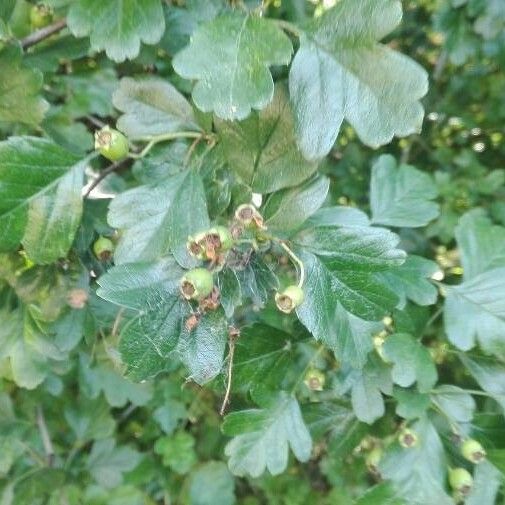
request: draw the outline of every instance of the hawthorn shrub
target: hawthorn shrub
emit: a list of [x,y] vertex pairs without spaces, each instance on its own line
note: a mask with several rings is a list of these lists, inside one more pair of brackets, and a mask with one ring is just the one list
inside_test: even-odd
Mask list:
[[503,131],[505,116],[505,5],[503,0],[166,0],[4,0],[0,1],[0,305],[0,503],[4,505],[288,504],[491,505],[504,502],[501,487],[505,466],[505,183]]

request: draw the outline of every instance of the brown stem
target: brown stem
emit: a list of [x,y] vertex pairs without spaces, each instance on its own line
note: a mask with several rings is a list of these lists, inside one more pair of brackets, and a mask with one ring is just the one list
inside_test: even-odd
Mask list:
[[22,48],[26,50],[28,48],[39,43],[54,34],[57,33],[66,27],[67,25],[66,19],[62,19],[57,21],[52,24],[32,33],[26,37],[21,40]]
[[96,187],[110,174],[121,167],[128,158],[124,159],[116,162],[104,169],[100,173],[97,177],[89,186],[84,194],[84,198],[87,198]]

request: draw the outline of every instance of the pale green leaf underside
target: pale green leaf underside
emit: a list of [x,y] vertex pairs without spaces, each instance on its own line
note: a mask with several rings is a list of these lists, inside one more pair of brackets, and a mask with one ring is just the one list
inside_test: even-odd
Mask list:
[[420,171],[409,165],[397,165],[393,156],[382,154],[372,168],[370,192],[370,204],[372,212],[372,223],[397,227],[418,227],[425,226],[439,215],[439,206],[432,201],[437,195],[437,189],[433,180],[429,174]]
[[229,467],[232,473],[239,476],[249,475],[253,477],[259,477],[267,470],[273,475],[278,475],[286,469],[288,462],[288,448],[290,447],[297,459],[303,462],[307,461],[310,457],[312,446],[312,441],[308,430],[304,423],[298,402],[294,397],[281,393],[273,404],[264,409],[248,410],[231,414],[226,418],[222,430],[227,434],[236,436],[226,445],[225,453],[229,458]]
[[388,143],[395,136],[405,136],[420,130],[424,113],[419,100],[427,93],[428,81],[426,72],[411,59],[377,42],[395,28],[401,20],[401,3],[396,0],[343,0],[316,20],[301,38],[301,46],[292,63],[289,80],[290,92],[296,120],[296,132],[300,146],[307,159],[318,159],[327,154],[335,142],[343,120],[347,119],[365,144],[375,147]]
[[291,59],[292,47],[290,40],[271,20],[235,12],[225,14],[201,26],[193,35],[189,45],[175,56],[173,63],[175,71],[184,78],[197,80],[193,92],[193,99],[197,107],[205,112],[213,112],[222,119],[245,119],[253,109],[261,110],[272,100],[274,89],[273,79],[268,67],[272,65],[287,65]]
[[164,80],[157,78],[149,78],[136,80],[128,77],[121,79],[120,85],[113,96],[113,102],[115,107],[124,113],[117,121],[117,128],[127,135],[130,140],[165,134],[182,130],[198,130],[191,105],[171,84]]
[[77,37],[83,37],[89,35],[92,49],[99,51],[105,50],[108,57],[117,62],[135,58],[139,54],[141,41],[147,44],[155,44],[160,40],[165,29],[165,22],[161,2],[157,0],[76,0],[70,7],[67,19],[68,26],[73,34]]
[[477,340],[486,353],[493,353],[499,356],[505,356],[505,346],[503,342],[503,336],[505,332],[505,268],[501,267],[484,272],[457,286],[445,286],[447,293],[444,309],[444,320],[445,330],[450,341],[461,350],[468,350],[472,348]]
[[2,77],[0,80],[0,122],[4,122],[23,123],[31,125],[36,125],[42,121],[44,114],[48,108],[48,104],[40,95],[43,82],[42,74],[36,70],[27,68],[21,66],[21,51],[18,47],[13,45],[6,48],[0,51],[0,74]]

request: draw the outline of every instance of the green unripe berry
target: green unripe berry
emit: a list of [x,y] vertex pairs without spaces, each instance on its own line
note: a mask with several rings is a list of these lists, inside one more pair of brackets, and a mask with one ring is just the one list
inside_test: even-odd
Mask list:
[[366,466],[368,470],[372,473],[378,473],[378,466],[382,458],[383,452],[380,447],[374,447],[367,455],[365,461]]
[[294,285],[289,285],[284,291],[280,292],[275,295],[275,301],[278,309],[282,312],[288,314],[301,305],[304,299],[304,293],[301,287]]
[[473,463],[477,464],[482,462],[486,457],[486,451],[479,442],[473,439],[466,439],[461,446],[461,453],[465,459]]
[[316,369],[309,369],[305,375],[304,380],[305,385],[312,391],[322,391],[324,387],[325,381],[325,375],[320,370]]
[[449,483],[452,489],[464,496],[468,495],[472,487],[473,483],[473,477],[466,469],[462,468],[455,468],[449,470]]
[[108,125],[95,133],[95,149],[99,150],[100,154],[111,161],[118,161],[124,159],[128,156],[129,149],[128,140],[123,134],[116,130],[110,128]]
[[183,297],[188,300],[202,300],[211,294],[214,285],[212,273],[204,268],[196,268],[187,272],[182,278],[180,282],[180,290]]
[[399,435],[398,440],[401,446],[408,449],[415,447],[418,443],[418,437],[416,433],[412,430],[405,428],[407,429],[403,429]]
[[52,22],[53,18],[53,10],[48,6],[44,4],[37,4],[32,7],[30,11],[30,21],[33,28],[39,29],[44,27],[48,25]]
[[94,242],[93,247],[94,254],[101,260],[104,261],[110,259],[114,250],[114,246],[113,242],[109,239],[105,237],[101,236]]

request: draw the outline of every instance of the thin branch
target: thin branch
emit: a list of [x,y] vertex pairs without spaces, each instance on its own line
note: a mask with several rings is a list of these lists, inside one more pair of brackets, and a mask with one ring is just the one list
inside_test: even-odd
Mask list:
[[95,180],[91,183],[84,194],[83,198],[88,198],[92,191],[110,174],[122,167],[122,165],[129,159],[125,158],[114,163],[103,170],[102,170]]
[[47,459],[47,464],[50,468],[52,466],[54,458],[54,451],[52,443],[41,406],[38,406],[36,420],[37,424],[44,448]]
[[37,31],[32,33],[26,37],[21,40],[22,49],[26,49],[33,46],[46,39],[52,35],[59,32],[67,26],[67,23],[66,19],[61,19]]
[[229,333],[229,347],[228,362],[227,381],[227,385],[225,395],[219,412],[222,417],[225,412],[227,406],[230,400],[231,389],[232,383],[232,378],[233,364],[236,340],[240,335],[239,331],[235,328],[230,328]]

